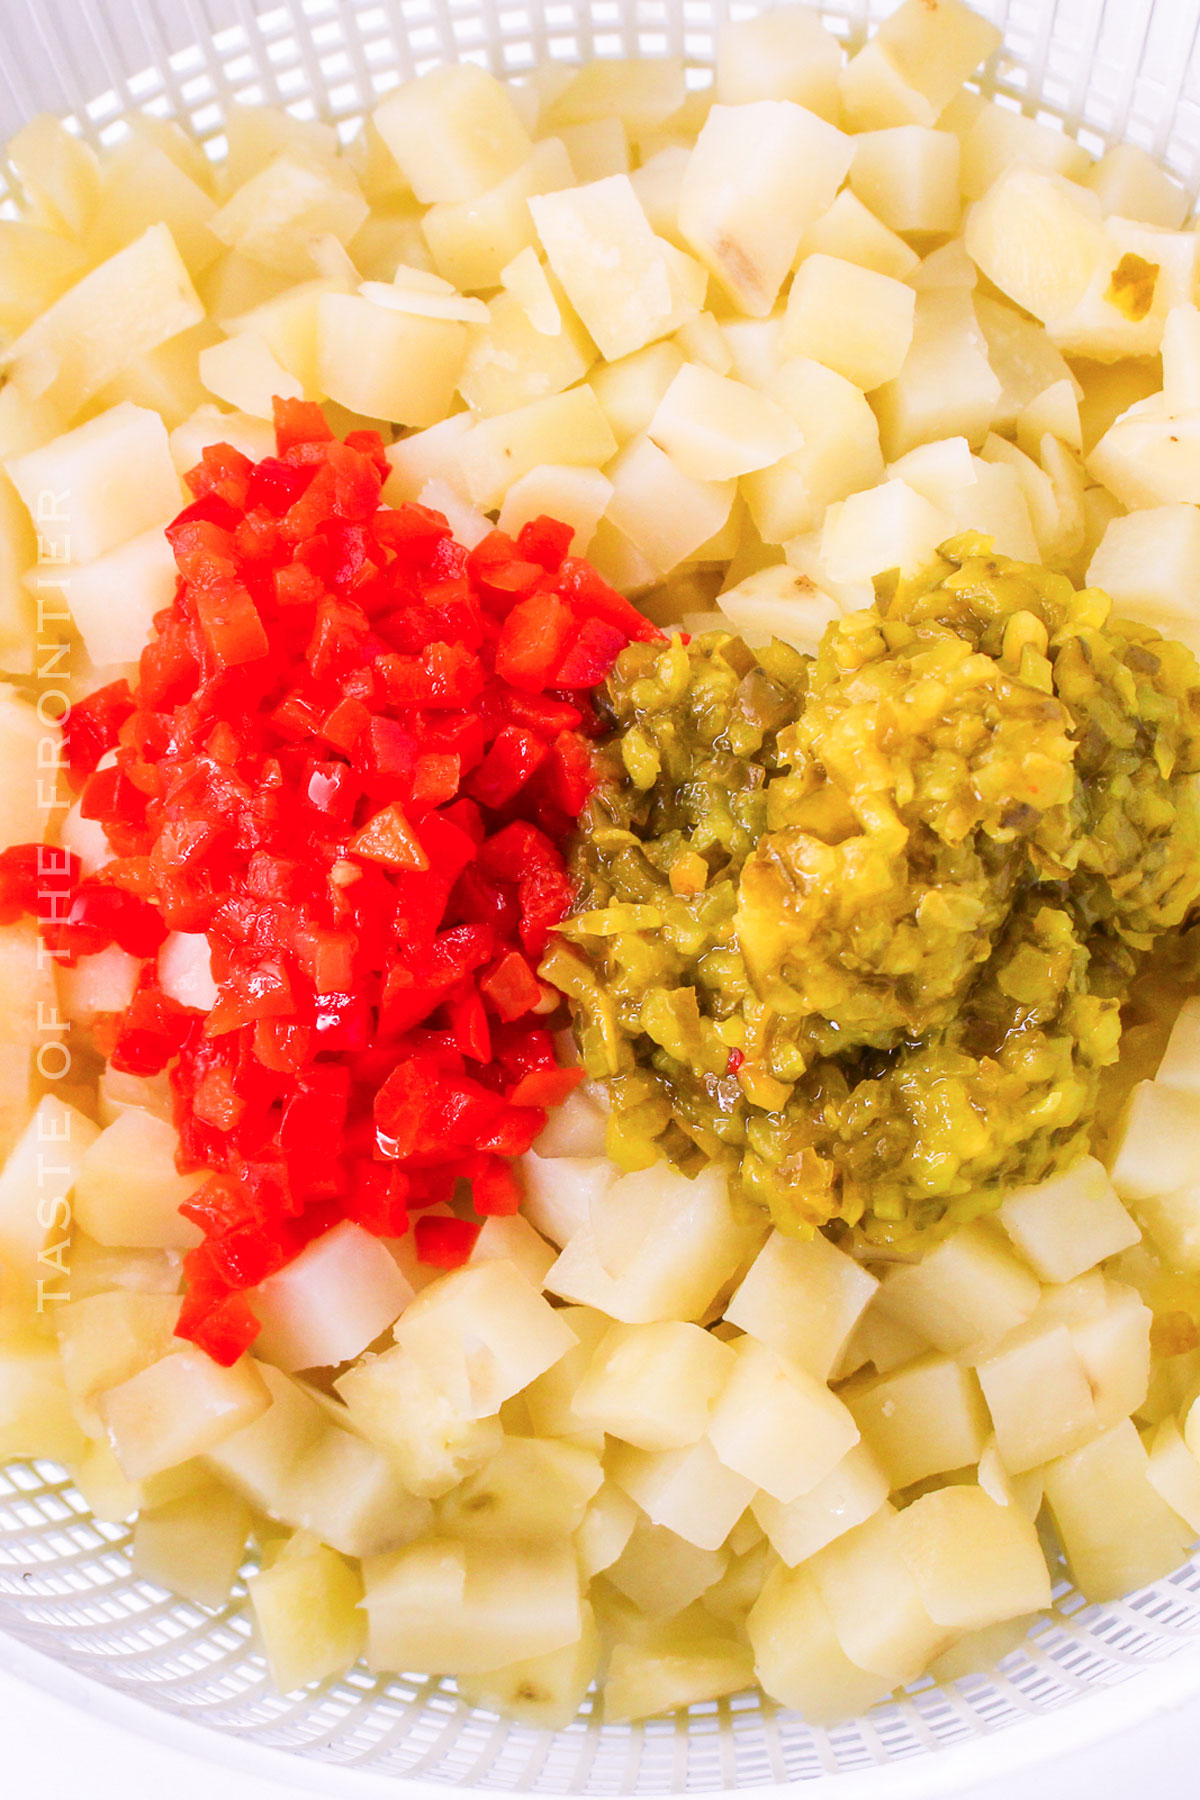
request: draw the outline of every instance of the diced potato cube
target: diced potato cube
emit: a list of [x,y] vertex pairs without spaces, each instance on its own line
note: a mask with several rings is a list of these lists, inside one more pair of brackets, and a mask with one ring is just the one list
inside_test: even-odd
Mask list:
[[[39,1276],[53,1284],[54,1264],[41,1262],[42,1253],[66,1240],[72,1216],[70,1199],[85,1152],[99,1134],[92,1120],[51,1093],[42,1097],[0,1171],[0,1259],[9,1278],[27,1285],[29,1303],[37,1305]],[[36,946],[32,946],[31,965],[36,956]]]
[[838,194],[830,208],[808,228],[801,241],[799,254],[802,262],[809,254],[820,253],[847,261],[900,281],[908,279],[918,268],[919,259],[916,252],[868,209],[848,186]]
[[1185,1001],[1177,1017],[1156,1076],[1160,1083],[1183,1092],[1200,1093],[1200,1000],[1190,999]]
[[906,1558],[896,1510],[887,1504],[871,1518],[824,1547],[805,1567],[812,1573],[843,1651],[859,1667],[896,1685],[913,1680],[950,1641],[954,1630],[932,1620]]
[[1172,309],[1192,304],[1196,288],[1198,243],[1194,232],[1174,232],[1115,218],[1106,223],[1106,253],[1093,272],[1088,288],[1069,312],[1049,319],[1048,329],[1055,342],[1067,353],[1108,362],[1124,357],[1152,355],[1161,348],[1165,324]]
[[912,289],[894,278],[820,252],[804,258],[791,285],[781,344],[786,354],[810,357],[836,370],[865,392],[898,375],[912,341],[915,297]]
[[605,1724],[636,1720],[717,1699],[751,1686],[754,1678],[753,1656],[748,1648],[731,1635],[721,1635],[714,1620],[709,1637],[680,1631],[673,1621],[666,1621],[636,1641],[618,1642],[612,1649],[605,1678],[602,1701]]
[[1170,1195],[1159,1195],[1133,1203],[1137,1219],[1152,1239],[1172,1269],[1186,1272],[1200,1269],[1200,1182],[1194,1181]]
[[[951,536],[965,530],[976,530],[990,537],[997,553],[1025,562],[1054,561],[1053,546],[1039,546],[1027,498],[1027,482],[1009,460],[1022,454],[1006,444],[1003,460],[993,462],[974,458],[976,481],[972,488],[962,491],[946,509],[947,526]],[[1052,496],[1047,478],[1026,457],[1021,460],[1029,479],[1046,490],[1042,497],[1047,512],[1051,511]]]
[[577,1341],[561,1358],[522,1391],[533,1429],[542,1436],[587,1439],[590,1430],[575,1410],[574,1398],[597,1347],[610,1328],[611,1320],[605,1315],[587,1306],[567,1306],[559,1309],[558,1316],[575,1334]]
[[931,125],[955,96],[963,82],[1002,41],[998,29],[960,0],[939,0],[931,7],[926,0],[907,0],[881,23],[873,41],[903,82],[925,98],[929,111],[923,122]]
[[725,1309],[725,1319],[824,1381],[833,1369],[855,1325],[878,1288],[877,1279],[820,1234],[808,1239],[789,1237],[777,1231],[770,1236]]
[[1164,400],[1170,412],[1187,412],[1200,408],[1200,309],[1190,303],[1171,307],[1164,322],[1161,346]]
[[138,239],[87,273],[32,322],[7,349],[11,377],[23,394],[61,407],[69,417],[133,360],[202,321],[205,312],[166,225],[153,225]]
[[615,1445],[610,1457],[609,1476],[631,1497],[654,1524],[662,1525],[702,1550],[718,1551],[754,1495],[756,1482],[724,1464],[706,1438],[687,1448],[656,1452],[643,1451],[624,1444]]
[[221,1368],[203,1352],[187,1347],[164,1357],[103,1394],[98,1405],[112,1446],[125,1475],[135,1482],[160,1473],[209,1450],[265,1412],[270,1403],[269,1391],[251,1361],[245,1358],[231,1368]]
[[575,1537],[581,1572],[585,1582],[610,1568],[623,1553],[641,1516],[635,1502],[613,1483],[606,1481],[588,1506]]
[[1149,1459],[1132,1422],[1127,1419],[1072,1453],[1047,1464],[1044,1473],[1046,1499],[1074,1581],[1088,1601],[1105,1603],[1167,1575],[1182,1562],[1188,1543],[1188,1528],[1148,1479]]
[[952,134],[912,124],[866,133],[855,139],[849,182],[858,198],[887,225],[897,232],[940,233],[955,230],[960,214],[958,141]]
[[968,212],[965,225],[966,248],[983,274],[1018,305],[1043,321],[1067,315],[1082,299],[1095,272],[1110,250],[1096,198],[1087,190],[1055,174],[1018,164],[1006,171]]
[[685,475],[694,480],[716,482],[770,466],[802,445],[802,434],[792,415],[782,406],[749,386],[694,363],[684,364],[661,400],[648,426],[649,435]]
[[462,1363],[439,1370],[399,1345],[381,1355],[363,1358],[337,1380],[335,1386],[347,1405],[352,1426],[387,1454],[406,1486],[417,1495],[436,1496],[446,1492],[498,1450],[502,1434],[496,1417],[475,1417]]
[[569,1326],[510,1262],[494,1261],[448,1274],[423,1290],[402,1313],[395,1332],[397,1347],[436,1371],[457,1362],[464,1368],[468,1401],[476,1417],[488,1416],[566,1354],[577,1341]]
[[1098,195],[1104,213],[1173,229],[1182,228],[1189,209],[1187,194],[1144,149],[1128,142],[1111,146],[1080,179]]
[[1021,411],[1056,383],[1066,382],[1074,395],[1080,390],[1065,360],[1040,324],[1017,313],[1011,306],[979,293],[974,300],[975,315],[986,344],[986,354],[1002,389],[994,413],[994,429],[1010,432]]
[[226,1604],[242,1563],[252,1518],[247,1503],[213,1481],[184,1496],[141,1513],[134,1528],[132,1566],[138,1576],[206,1607],[216,1609]]
[[501,1539],[511,1542],[541,1543],[570,1535],[580,1528],[589,1504],[604,1480],[598,1455],[571,1443],[520,1436],[506,1436],[494,1457],[438,1503],[438,1528],[450,1535]]
[[617,174],[581,187],[531,198],[529,207],[548,262],[601,354],[608,360],[618,359],[678,329],[702,310],[706,285],[703,270],[691,259],[654,234],[628,175]]
[[125,402],[43,446],[7,461],[7,471],[36,524],[45,532],[51,507],[54,539],[74,563],[88,564],[152,526],[163,526],[180,508],[181,492],[162,419],[150,411]]
[[295,1538],[270,1566],[262,1568],[249,1582],[250,1606],[276,1689],[284,1694],[346,1672],[358,1660],[365,1643],[366,1627],[361,1608],[363,1585],[357,1571],[326,1546]]
[[1110,425],[1085,459],[1089,475],[1109,489],[1121,505],[1131,509],[1156,507],[1170,503],[1200,503],[1200,415],[1190,412],[1175,416],[1168,413],[1160,396],[1134,406]]
[[523,1215],[508,1217],[493,1216],[486,1220],[468,1260],[471,1266],[494,1260],[511,1262],[534,1288],[540,1289],[555,1258],[555,1250],[532,1226]]
[[369,1624],[367,1657],[371,1669],[478,1675],[520,1660],[546,1655],[579,1642],[583,1629],[579,1582],[573,1553],[569,1545],[503,1545],[483,1540],[430,1539],[417,1543],[391,1556],[369,1560],[364,1564],[365,1606]]
[[896,1517],[894,1531],[924,1607],[936,1623],[960,1631],[974,1630],[1050,1607],[1051,1579],[1034,1524],[1013,1507],[999,1505],[978,1486],[952,1485],[920,1497]]
[[255,333],[246,330],[200,351],[199,362],[200,378],[208,392],[239,410],[264,419],[272,417],[273,398],[302,398],[302,384],[280,365],[264,339]]
[[209,192],[160,148],[140,133],[109,151],[102,164],[102,193],[89,237],[89,247],[94,261],[103,260],[154,224],[166,223],[184,261],[194,275],[204,270],[220,253],[220,243],[208,227],[217,207]]
[[914,1265],[898,1265],[887,1273],[880,1295],[880,1306],[941,1351],[954,1352],[1000,1339],[1031,1316],[1041,1295],[1038,1281],[987,1225],[975,1222],[963,1226],[929,1251]]
[[537,234],[527,202],[530,196],[558,191],[574,185],[575,178],[567,151],[560,139],[548,138],[534,144],[526,161],[487,192],[466,200],[440,202],[428,208],[419,224],[438,273],[463,291],[488,289],[499,285],[502,272],[521,251],[536,244]]
[[698,1326],[678,1320],[637,1325],[614,1324],[598,1345],[573,1399],[573,1413],[585,1428],[601,1431],[648,1451],[687,1447],[705,1434],[714,1404],[734,1365],[733,1349]]
[[952,288],[923,291],[915,304],[913,341],[900,373],[872,396],[885,457],[891,461],[922,443],[963,435],[974,448],[984,440],[1002,396],[1002,387],[988,360],[987,342],[977,321],[969,290]]
[[76,1420],[56,1347],[44,1338],[22,1338],[7,1336],[0,1338],[0,1457],[5,1461],[45,1458],[72,1465],[83,1455],[86,1441]]
[[[740,310],[754,317],[767,317],[793,263],[804,231],[830,206],[850,164],[853,146],[846,136],[812,112],[785,100],[760,100],[737,106],[714,105],[699,135],[682,186],[679,221],[681,233]],[[804,181],[796,180],[796,169],[805,171]]]
[[607,58],[588,61],[583,67],[569,72],[568,80],[543,113],[541,123],[548,130],[616,117],[634,137],[644,135],[663,125],[683,105],[686,95],[683,61],[676,57],[654,58]]
[[819,1380],[800,1365],[786,1362],[776,1351],[748,1336],[737,1341],[737,1361],[716,1405],[709,1431],[710,1440],[722,1462],[784,1504],[811,1490],[835,1468],[858,1440],[858,1426],[844,1404]]
[[1064,1172],[1036,1186],[1014,1190],[1002,1201],[997,1217],[1018,1250],[1043,1282],[1064,1283],[1139,1241],[1139,1230],[1117,1197],[1102,1165],[1090,1156]]
[[24,124],[6,146],[6,158],[18,179],[22,190],[38,220],[70,236],[84,236],[92,221],[100,194],[100,170],[95,151],[54,116],[43,112]]
[[75,623],[91,661],[98,667],[136,662],[152,635],[152,620],[173,601],[178,574],[173,552],[160,523],[92,561],[63,572],[63,589]]
[[330,234],[343,244],[352,239],[370,210],[348,165],[336,160],[317,162],[298,152],[284,152],[238,187],[209,222],[209,228],[222,243],[266,267],[301,280],[313,273],[311,242],[318,235]]
[[64,1381],[81,1425],[90,1435],[101,1436],[104,1427],[94,1402],[96,1396],[121,1383],[181,1346],[174,1334],[180,1311],[179,1296],[114,1289],[56,1306],[53,1315],[58,1338]]
[[462,465],[473,501],[486,510],[501,504],[510,486],[533,469],[548,462],[595,469],[607,463],[617,449],[616,441],[591,389],[583,385],[481,421],[462,444]]
[[720,1549],[702,1549],[668,1529],[640,1518],[617,1559],[605,1571],[607,1580],[643,1614],[651,1618],[676,1615],[710,1589],[725,1573],[728,1556]]
[[803,434],[803,445],[775,466],[743,477],[740,486],[759,534],[768,544],[781,544],[821,526],[828,506],[881,480],[883,468],[878,425],[869,403],[852,383],[817,361],[796,357],[783,363],[771,385],[772,396],[794,416]]
[[842,1390],[842,1397],[858,1425],[865,1442],[883,1466],[893,1489],[902,1488],[931,1475],[964,1468],[977,1462],[988,1436],[988,1414],[975,1375],[948,1357],[928,1355],[886,1375],[864,1381],[857,1379]]
[[755,1675],[768,1695],[782,1705],[795,1708],[811,1725],[833,1724],[862,1713],[888,1693],[892,1684],[887,1676],[869,1673],[851,1661],[835,1633],[830,1614],[809,1568],[773,1571],[748,1617],[747,1628],[755,1659]]
[[1009,1474],[1021,1473],[1076,1448],[1093,1436],[1098,1428],[1089,1375],[1067,1324],[1042,1321],[1014,1334],[1012,1340],[978,1363],[977,1374],[993,1421],[999,1453]]
[[684,365],[684,354],[677,343],[659,341],[614,362],[603,362],[591,372],[590,384],[619,443],[645,432],[663,396]]
[[1168,634],[1177,622],[1200,619],[1200,511],[1193,504],[1177,503],[1163,506],[1149,506],[1111,520],[1087,568],[1088,583],[1107,592],[1122,615],[1153,624]]
[[267,1279],[248,1296],[262,1327],[255,1353],[285,1370],[325,1367],[351,1361],[393,1324],[414,1292],[382,1242],[351,1221],[345,1219],[323,1235],[312,1240],[294,1261]]
[[180,475],[187,474],[200,460],[205,447],[227,441],[254,461],[274,453],[274,430],[266,421],[239,414],[223,413],[213,405],[200,408],[170,434],[170,444],[173,464]]
[[628,175],[631,165],[629,139],[621,120],[614,115],[574,124],[557,126],[558,135],[567,152],[578,184],[584,185],[615,175]]
[[897,568],[902,576],[914,574],[930,563],[940,543],[950,534],[946,515],[902,481],[890,480],[828,507],[820,546],[823,559],[833,579],[846,583],[871,578]]
[[514,173],[530,157],[532,145],[506,87],[486,72],[469,63],[449,63],[407,83],[388,96],[373,114],[374,126],[396,160],[416,196],[422,203],[474,200]]
[[633,543],[657,573],[665,575],[680,562],[686,560],[717,533],[729,517],[736,491],[733,480],[715,482],[698,480],[684,474],[677,464],[645,436],[629,440],[607,472],[614,489],[605,518]]
[[929,1349],[927,1342],[900,1321],[891,1317],[876,1300],[868,1306],[851,1335],[843,1355],[833,1373],[836,1378],[845,1378],[871,1363],[878,1374],[884,1374],[919,1357]]
[[1016,165],[1044,169],[1074,181],[1086,181],[1092,163],[1088,152],[1062,129],[1058,129],[991,101],[979,108],[962,139],[961,184],[963,195],[970,200],[980,199],[1000,176]]
[[839,1536],[873,1516],[888,1498],[888,1479],[867,1446],[860,1443],[852,1447],[831,1472],[807,1492],[785,1505],[764,1492],[755,1496],[751,1510],[777,1552],[788,1565],[796,1567]]
[[539,1732],[561,1730],[572,1723],[598,1670],[600,1644],[591,1608],[583,1606],[583,1632],[578,1642],[536,1657],[527,1658],[486,1674],[458,1676],[456,1682],[459,1698],[470,1707],[499,1713]]
[[1200,1140],[1195,1129],[1195,1104],[1193,1095],[1162,1083],[1147,1081],[1136,1084],[1116,1139],[1109,1173],[1115,1190],[1123,1200],[1135,1202],[1174,1192],[1200,1177]]
[[[573,527],[572,554],[584,555],[612,495],[612,482],[598,470],[558,464],[538,464],[507,490],[498,520],[499,529],[515,536],[525,523],[544,514]],[[603,1142],[603,1116],[595,1112],[600,1124],[600,1141]],[[557,1111],[552,1117],[550,1131],[558,1117]]]
[[1071,1335],[1091,1385],[1097,1424],[1102,1429],[1121,1421],[1142,1406],[1147,1396],[1151,1363],[1150,1331],[1153,1315],[1134,1288],[1117,1283],[1106,1283],[1106,1305],[1101,1313],[1071,1325]]
[[490,302],[488,323],[471,327],[466,355],[457,387],[474,412],[488,418],[561,391],[583,378],[596,358],[593,346],[569,307],[554,333],[540,331],[521,302],[504,292]]
[[791,101],[837,125],[839,118],[838,76],[843,62],[839,40],[825,28],[816,10],[805,6],[790,6],[780,10],[724,24],[718,36],[715,87],[717,100],[724,106],[735,106],[766,99]]
[[179,1140],[173,1126],[149,1113],[130,1109],[105,1128],[85,1150],[78,1172],[75,1191],[75,1213],[84,1230],[101,1244],[151,1248],[188,1249],[201,1242],[200,1228],[179,1213],[179,1206],[205,1183],[204,1172],[179,1175],[174,1162]]
[[1200,1533],[1200,1464],[1188,1446],[1175,1419],[1168,1417],[1160,1422],[1149,1443],[1148,1479],[1157,1492],[1194,1533]]
[[839,603],[820,591],[810,578],[783,562],[754,573],[734,587],[724,589],[719,597],[720,613],[752,649],[767,645],[776,637],[807,654],[815,655],[827,627],[842,615]]
[[429,426],[443,419],[449,409],[466,354],[467,328],[459,322],[403,312],[377,304],[359,295],[322,293],[317,302],[317,360],[320,391],[353,412],[406,425]]

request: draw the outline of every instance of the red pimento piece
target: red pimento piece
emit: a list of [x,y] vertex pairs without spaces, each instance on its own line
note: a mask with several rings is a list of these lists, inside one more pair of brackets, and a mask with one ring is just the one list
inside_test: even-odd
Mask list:
[[[74,706],[66,730],[67,759],[85,817],[102,823],[116,859],[85,880],[74,856],[48,846],[18,846],[0,853],[0,923],[33,914],[53,955],[69,961],[116,945],[143,963],[132,1005],[95,1026],[95,1044],[117,1069],[146,1076],[169,1068],[183,1169],[211,1172],[185,1209],[204,1240],[186,1259],[187,1292],[178,1332],[226,1364],[243,1354],[259,1329],[245,1294],[343,1218],[385,1238],[402,1236],[414,1211],[417,1255],[441,1269],[468,1259],[484,1218],[516,1212],[521,1190],[513,1166],[582,1075],[557,1066],[536,962],[572,898],[561,843],[592,791],[590,695],[626,642],[658,632],[570,550],[571,528],[541,517],[514,540],[495,530],[468,553],[436,511],[379,502],[390,465],[374,431],[337,439],[316,405],[276,402],[277,454],[256,464],[229,446],[211,446],[188,480],[194,499],[168,530],[180,577],[132,686],[116,681]],[[160,985],[159,954],[170,931],[204,935],[218,998],[207,1014],[179,1003]],[[468,1198],[474,1218],[424,1210]]]

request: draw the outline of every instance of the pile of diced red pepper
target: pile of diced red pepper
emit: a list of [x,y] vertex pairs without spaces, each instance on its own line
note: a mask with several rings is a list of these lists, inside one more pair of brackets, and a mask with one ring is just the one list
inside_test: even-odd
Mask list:
[[[389,464],[375,432],[336,439],[317,406],[277,402],[277,455],[254,464],[231,446],[212,447],[188,479],[195,498],[168,530],[179,572],[175,602],[159,616],[134,687],[116,681],[72,709],[64,734],[84,816],[102,823],[116,859],[85,880],[64,856],[57,901],[32,845],[0,856],[0,918],[38,910],[56,955],[75,959],[116,944],[144,962],[131,1006],[100,1021],[97,1043],[116,1069],[149,1076],[169,1067],[184,1169],[214,1171],[184,1209],[205,1235],[186,1260],[187,1291],[179,1331],[224,1364],[241,1355],[259,1329],[245,1294],[343,1218],[390,1239],[406,1232],[410,1213],[460,1199],[414,1221],[419,1255],[448,1268],[468,1256],[484,1216],[515,1212],[521,1193],[513,1166],[580,1075],[558,1065],[550,1027],[559,997],[537,978],[537,960],[572,899],[561,847],[590,792],[591,690],[629,640],[658,633],[584,561],[569,556],[570,529],[545,518],[463,549],[440,513],[380,503]],[[159,985],[157,954],[169,932],[206,934],[219,998],[207,1015],[171,999]]]

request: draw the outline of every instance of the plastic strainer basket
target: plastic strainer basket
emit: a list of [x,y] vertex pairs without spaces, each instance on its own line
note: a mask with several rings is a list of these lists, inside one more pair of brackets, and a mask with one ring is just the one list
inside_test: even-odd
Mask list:
[[[988,1676],[917,1684],[902,1698],[834,1730],[815,1729],[752,1693],[641,1726],[602,1727],[586,1710],[568,1730],[540,1734],[465,1708],[450,1682],[414,1676],[380,1681],[360,1670],[318,1692],[285,1698],[274,1694],[252,1642],[243,1586],[220,1616],[175,1599],[130,1574],[127,1528],[98,1523],[56,1467],[40,1463],[0,1471],[0,1663],[36,1678],[44,1657],[107,1688],[110,1709],[128,1718],[119,1696],[158,1710],[160,1727],[188,1719],[226,1737],[208,1740],[219,1761],[239,1760],[249,1745],[291,1753],[294,1780],[327,1793],[374,1789],[368,1775],[551,1794],[643,1795],[760,1787],[875,1770],[894,1793],[884,1767],[909,1762],[905,1794],[943,1792],[950,1767],[967,1772],[957,1747],[975,1741],[974,1773],[1012,1766],[1016,1738],[1058,1749],[1200,1688],[1200,1559],[1118,1605],[1089,1606],[1062,1580],[1053,1616]],[[120,137],[123,117],[137,109],[176,115],[218,151],[227,102],[271,103],[333,119],[348,132],[366,108],[401,78],[447,58],[469,59],[511,75],[547,58],[683,53],[695,85],[708,82],[716,27],[759,9],[740,0],[287,0],[261,8],[248,0],[7,0],[0,11],[0,137],[40,109],[67,115],[94,141]],[[1200,180],[1200,5],[1197,0],[982,0],[1005,32],[1005,48],[982,85],[1016,107],[1061,122],[1092,149],[1127,138],[1162,158],[1195,193]],[[822,8],[831,27],[854,42],[895,0],[832,0]],[[89,1709],[104,1711],[104,1692],[93,1688]],[[1051,1734],[1035,1721],[1056,1715]]]

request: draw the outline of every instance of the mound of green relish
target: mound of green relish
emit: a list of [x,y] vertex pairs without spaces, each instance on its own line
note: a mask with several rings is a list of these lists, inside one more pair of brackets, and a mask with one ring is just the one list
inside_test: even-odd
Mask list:
[[1012,1186],[1041,1180],[1085,1151],[1103,1072],[1119,1054],[1122,1004],[1147,957],[1188,923],[1200,893],[1200,671],[1190,651],[1110,612],[1108,597],[1049,571],[992,555],[988,540],[968,535],[944,545],[934,570],[829,627],[815,660],[777,641],[756,651],[725,631],[627,647],[603,690],[602,779],[582,820],[573,866],[579,901],[542,971],[571,996],[584,1065],[611,1088],[610,1153],[628,1169],[665,1157],[687,1172],[714,1160],[786,1230],[824,1228],[903,1253],[933,1231],[985,1212]]

